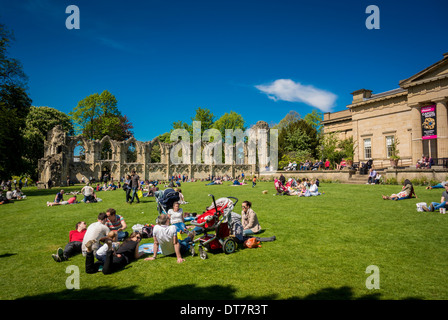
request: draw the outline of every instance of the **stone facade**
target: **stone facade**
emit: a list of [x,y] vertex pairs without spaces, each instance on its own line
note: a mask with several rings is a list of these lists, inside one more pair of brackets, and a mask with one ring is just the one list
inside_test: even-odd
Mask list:
[[[398,83],[400,88],[373,95],[371,90],[362,89],[352,92],[353,100],[351,104],[347,106],[348,110],[332,113],[326,113],[322,122],[324,133],[336,132],[341,139],[353,136],[356,146],[354,162],[365,162],[371,157],[374,161],[374,166],[378,168],[388,167],[390,163],[388,148],[392,140],[399,141],[398,147],[400,159],[399,166],[414,166],[423,154],[439,160],[440,166],[448,157],[448,116],[447,112],[448,90],[448,52],[444,58],[413,76]],[[426,139],[422,139],[422,121],[421,108],[435,104],[437,137]]]
[[[247,175],[254,175],[259,173],[256,164],[249,164],[247,145],[244,143],[244,157],[240,163],[233,161],[229,164],[215,164],[212,157],[213,148],[209,148],[209,153],[204,152],[203,163],[194,164],[191,160],[192,147],[189,143],[184,145],[184,148],[190,148],[190,159],[185,159],[186,152],[182,152],[183,162],[175,165],[171,158],[171,150],[183,142],[163,143],[157,138],[147,142],[138,141],[133,137],[125,141],[115,141],[106,136],[99,140],[88,140],[80,136],[69,136],[62,130],[61,126],[56,126],[48,133],[44,148],[45,152],[43,158],[39,160],[39,179],[43,187],[50,180],[56,185],[66,185],[67,178],[74,182],[94,180],[100,181],[106,173],[116,181],[135,170],[141,179],[149,179],[168,180],[173,175],[187,175],[191,178],[198,179],[204,179],[210,176],[221,176],[228,175],[233,178],[244,172]],[[156,145],[160,151],[160,161],[156,163],[151,162],[151,154]],[[251,129],[269,129],[267,122],[260,121]],[[235,158],[236,153],[234,145],[225,146],[226,150]],[[81,155],[77,155],[75,149],[83,147]],[[210,143],[202,142],[202,149],[206,149]],[[130,147],[132,147],[132,154],[130,155]]]

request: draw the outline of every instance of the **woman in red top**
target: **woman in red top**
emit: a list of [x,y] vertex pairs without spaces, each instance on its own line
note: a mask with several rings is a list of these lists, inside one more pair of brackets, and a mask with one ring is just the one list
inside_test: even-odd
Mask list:
[[346,163],[345,159],[342,159],[340,163],[340,164],[337,165],[337,169],[340,170],[344,168],[345,166],[346,168]]
[[84,221],[81,221],[76,224],[75,230],[71,230],[69,234],[69,242],[62,251],[62,248],[58,248],[57,253],[52,255],[53,259],[57,262],[60,262],[68,260],[71,257],[81,252],[81,248],[84,236],[86,232],[87,226]]

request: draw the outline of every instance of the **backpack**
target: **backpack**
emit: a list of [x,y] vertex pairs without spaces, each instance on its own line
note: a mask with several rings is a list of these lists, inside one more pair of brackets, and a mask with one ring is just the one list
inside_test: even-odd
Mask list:
[[153,226],[148,224],[147,224],[142,228],[141,232],[142,238],[152,238],[153,236]]
[[244,247],[249,248],[257,248],[261,247],[260,242],[261,241],[257,241],[255,237],[252,237],[248,239],[244,242]]

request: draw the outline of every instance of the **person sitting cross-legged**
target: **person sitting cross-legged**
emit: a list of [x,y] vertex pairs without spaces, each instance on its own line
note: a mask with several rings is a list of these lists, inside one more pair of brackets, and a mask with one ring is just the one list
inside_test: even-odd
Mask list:
[[154,254],[153,256],[143,260],[156,260],[159,245],[164,256],[170,256],[175,255],[177,259],[177,263],[181,263],[186,260],[182,258],[182,254],[187,253],[189,249],[190,243],[193,239],[196,233],[193,231],[189,233],[187,238],[179,241],[177,237],[177,229],[175,225],[170,225],[170,218],[167,214],[162,214],[158,217],[157,222],[158,224],[154,227],[153,232],[154,246],[153,250]]
[[444,184],[444,190],[441,197],[440,203],[434,202],[433,201],[429,207],[429,208],[425,206],[422,206],[422,209],[427,212],[431,211],[432,212],[439,209],[444,208],[446,207],[446,203],[448,199],[448,184]]

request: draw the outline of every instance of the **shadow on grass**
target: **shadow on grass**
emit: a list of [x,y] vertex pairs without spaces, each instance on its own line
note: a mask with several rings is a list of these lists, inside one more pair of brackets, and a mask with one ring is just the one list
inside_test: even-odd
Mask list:
[[[112,287],[100,287],[93,289],[66,290],[52,293],[48,293],[32,296],[25,296],[16,300],[279,300],[278,294],[263,295],[259,296],[255,295],[251,295],[243,297],[236,297],[237,289],[232,286],[213,285],[202,287],[193,284],[191,285],[182,285],[169,288],[160,293],[146,294],[137,292],[137,286],[131,286],[122,288]],[[284,300],[292,301],[299,300],[305,301],[310,300],[381,300],[381,294],[377,292],[359,297],[355,297],[352,288],[346,286],[338,288],[324,288],[315,293],[310,294],[302,297],[298,296],[292,297]],[[416,300],[421,299],[416,297],[408,297],[403,300]]]

